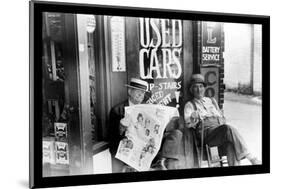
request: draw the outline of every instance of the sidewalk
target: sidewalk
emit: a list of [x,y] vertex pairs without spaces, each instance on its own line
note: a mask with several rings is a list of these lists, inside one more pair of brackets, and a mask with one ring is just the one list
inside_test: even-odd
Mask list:
[[[244,139],[247,145],[250,152],[259,159],[261,160],[262,146],[261,141],[262,143],[262,115],[261,102],[261,98],[247,95],[243,95],[229,92],[225,92],[225,100],[223,106],[224,114],[226,117],[227,123],[231,125],[237,129]],[[243,160],[241,165],[249,165],[249,162],[247,160]]]
[[224,95],[224,99],[230,101],[234,102],[238,102],[248,104],[257,105],[261,105],[262,101],[262,100],[261,96],[246,95],[230,92],[225,92]]

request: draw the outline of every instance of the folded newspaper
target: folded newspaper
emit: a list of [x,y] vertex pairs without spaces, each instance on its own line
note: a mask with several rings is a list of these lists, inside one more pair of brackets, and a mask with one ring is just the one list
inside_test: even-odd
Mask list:
[[115,157],[127,164],[138,171],[149,171],[152,161],[157,154],[160,148],[161,143],[165,129],[170,120],[174,117],[178,117],[179,115],[177,108],[160,105],[145,104],[136,105],[125,107],[125,116],[122,123],[126,128],[125,138],[120,141],[117,152]]

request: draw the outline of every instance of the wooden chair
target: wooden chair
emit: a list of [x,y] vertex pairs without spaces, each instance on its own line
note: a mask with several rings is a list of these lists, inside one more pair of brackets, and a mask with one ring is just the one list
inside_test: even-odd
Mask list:
[[227,160],[226,156],[221,156],[219,153],[218,147],[217,146],[211,147],[206,144],[205,143],[206,155],[207,157],[208,167],[223,167],[228,166]]
[[200,149],[200,159],[199,166],[202,167],[202,164],[203,160],[207,160],[208,166],[209,167],[221,167],[228,166],[227,160],[226,156],[224,156],[220,155],[218,148],[218,146],[215,146],[211,147],[207,144],[205,144],[204,139],[204,127],[203,120],[201,120],[199,124],[201,124],[201,128],[202,128],[201,132]]

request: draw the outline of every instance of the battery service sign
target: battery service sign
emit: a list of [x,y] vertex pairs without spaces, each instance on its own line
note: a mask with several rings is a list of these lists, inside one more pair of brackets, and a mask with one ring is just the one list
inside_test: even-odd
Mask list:
[[222,25],[221,23],[213,22],[202,22],[202,53],[201,62],[202,66],[217,65],[219,65],[222,59]]

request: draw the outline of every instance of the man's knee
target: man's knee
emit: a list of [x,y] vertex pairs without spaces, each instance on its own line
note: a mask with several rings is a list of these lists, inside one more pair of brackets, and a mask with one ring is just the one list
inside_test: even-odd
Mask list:
[[224,132],[224,133],[228,134],[227,133],[237,132],[235,128],[229,125],[225,125],[227,124],[223,125],[220,126]]
[[169,122],[166,127],[166,131],[168,132],[178,129],[179,125],[179,118],[177,117],[173,117]]
[[174,130],[173,130],[169,132],[168,133],[166,137],[167,138],[181,140],[181,139],[183,135],[183,134],[180,130],[176,129]]
[[224,133],[227,138],[227,139],[229,142],[233,142],[233,139],[237,137],[236,136],[240,135],[239,134],[236,128],[233,127],[229,125],[222,125]]
[[111,161],[112,159],[112,172],[114,173],[118,173],[123,172],[121,171],[125,168],[124,167],[126,164],[121,161],[113,156],[112,155]]
[[166,132],[166,136],[164,138],[162,150],[162,153],[163,157],[169,158],[173,158],[177,159],[179,151],[181,140],[182,142],[182,137],[183,135],[181,131],[179,130],[174,130],[167,133]]

